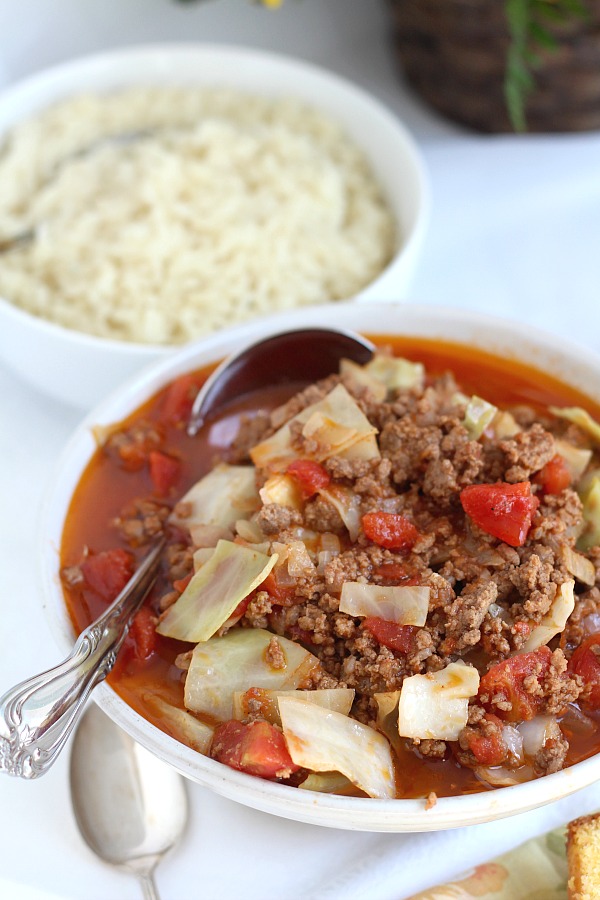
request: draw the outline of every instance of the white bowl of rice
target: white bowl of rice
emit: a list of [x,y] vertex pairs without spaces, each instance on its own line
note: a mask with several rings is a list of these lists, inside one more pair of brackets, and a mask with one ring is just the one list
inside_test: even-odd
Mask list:
[[0,96],[0,356],[18,374],[54,398],[79,407],[89,407],[133,371],[184,343],[231,325],[283,310],[347,299],[404,298],[419,255],[430,207],[428,181],[418,149],[403,124],[364,91],[326,71],[300,61],[237,47],[180,45],[127,49],[73,61],[31,77]]

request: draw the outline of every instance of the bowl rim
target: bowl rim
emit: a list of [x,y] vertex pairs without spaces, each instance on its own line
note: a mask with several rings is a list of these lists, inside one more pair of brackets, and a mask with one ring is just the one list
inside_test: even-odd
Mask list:
[[[299,821],[347,829],[371,831],[429,831],[475,824],[527,811],[566,796],[594,782],[600,774],[600,753],[563,770],[524,784],[455,797],[440,797],[433,808],[426,810],[424,799],[379,800],[319,794],[265,781],[228,768],[196,752],[160,731],[128,706],[105,682],[97,688],[93,700],[134,738],[186,776],[224,796],[260,810]],[[109,396],[83,419],[66,445],[47,488],[40,513],[37,543],[41,565],[38,569],[46,614],[58,645],[65,651],[72,645],[73,635],[65,631],[66,613],[58,579],[57,548],[70,497],[93,448],[92,425],[113,422],[135,409],[168,381],[192,367],[209,363],[256,337],[295,327],[331,322],[331,306],[312,307],[310,318],[304,310],[269,317],[208,336],[146,367]],[[492,352],[504,345],[503,356],[535,365],[538,351],[545,355],[547,372],[549,360],[568,365],[556,377],[580,390],[590,374],[600,397],[600,355],[558,335],[536,330],[532,336],[524,336],[522,322],[459,309],[410,304],[373,303],[364,306],[349,302],[337,305],[336,325],[373,334],[404,334],[442,339],[453,329],[471,337],[454,343],[473,344]],[[376,320],[389,325],[384,333],[369,326]],[[398,324],[391,325],[392,309],[398,314]],[[67,487],[67,500],[58,496]]]
[[[416,254],[426,232],[431,213],[431,181],[422,151],[404,121],[393,113],[383,101],[358,84],[321,65],[293,56],[242,45],[202,41],[196,42],[151,42],[80,55],[32,73],[0,89],[0,144],[8,130],[55,104],[83,92],[107,93],[116,89],[127,89],[137,85],[153,84],[153,78],[149,73],[127,76],[115,87],[110,84],[110,71],[136,62],[142,66],[155,66],[157,72],[172,65],[171,60],[222,58],[233,66],[240,61],[295,73],[301,86],[303,77],[320,82],[339,94],[343,101],[357,107],[373,121],[378,121],[396,145],[401,146],[414,174],[417,197],[414,219],[409,229],[402,234],[393,256],[384,269],[352,298],[360,300],[377,295],[384,280],[393,278],[396,269]],[[180,348],[181,344],[141,343],[96,335],[70,328],[22,309],[0,293],[0,315],[12,316],[14,322],[40,331],[69,343],[78,342],[85,348],[147,356]],[[336,115],[320,105],[318,100],[305,98],[302,93],[267,92],[251,87],[237,86],[238,91],[267,96],[292,96],[335,120]],[[77,89],[77,77],[95,70],[99,73],[96,88]],[[192,87],[195,80],[183,77],[181,86]],[[382,186],[384,195],[393,209],[388,189]],[[27,110],[24,114],[14,113],[24,102]],[[198,87],[207,86],[213,82],[197,80]],[[341,118],[336,120],[345,131],[348,126]],[[366,158],[372,164],[368,151],[361,147]],[[67,82],[75,85],[66,89]]]

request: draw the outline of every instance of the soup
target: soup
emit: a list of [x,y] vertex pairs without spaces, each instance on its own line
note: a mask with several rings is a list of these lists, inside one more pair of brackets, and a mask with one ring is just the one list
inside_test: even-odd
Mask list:
[[597,425],[583,409],[599,415],[590,401],[543,373],[463,346],[401,337],[376,341],[384,349],[364,368],[345,363],[342,373],[308,388],[282,386],[241,397],[191,439],[183,428],[195,393],[208,372],[191,373],[171,384],[125,421],[106,431],[73,497],[63,534],[61,564],[65,598],[76,631],[83,629],[116,597],[157,535],[167,534],[167,547],[157,582],[135,621],[109,681],[123,699],[163,731],[234,768],[305,789],[383,797],[449,796],[541,777],[595,753],[600,745],[596,708],[600,705],[600,623],[596,582]]

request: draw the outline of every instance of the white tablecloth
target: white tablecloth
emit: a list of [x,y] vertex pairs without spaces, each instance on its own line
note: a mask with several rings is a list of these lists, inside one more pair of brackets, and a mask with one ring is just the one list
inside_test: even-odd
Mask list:
[[[529,137],[477,137],[443,121],[421,106],[398,82],[389,46],[385,8],[370,0],[287,0],[283,9],[273,14],[239,0],[219,0],[188,6],[162,0],[0,0],[0,85],[70,57],[115,46],[153,41],[190,40],[229,42],[273,49],[316,61],[364,85],[403,117],[421,144],[432,174],[434,201],[431,225],[411,296],[417,302],[465,307],[520,319],[524,329],[546,328],[600,350],[598,303],[600,280],[600,135]],[[185,837],[159,866],[157,879],[163,900],[202,898],[328,898],[398,900],[504,850],[571,817],[600,806],[600,788],[593,788],[541,810],[492,824],[438,834],[384,835],[328,830],[269,817],[189,784],[191,818]],[[14,682],[57,662],[57,652],[42,614],[36,572],[36,523],[40,500],[58,455],[81,413],[52,402],[27,387],[0,365],[0,693]],[[10,900],[42,900],[53,895],[66,900],[133,900],[141,895],[135,880],[100,863],[82,841],[70,810],[67,753],[43,779],[29,783],[0,776],[0,897]]]

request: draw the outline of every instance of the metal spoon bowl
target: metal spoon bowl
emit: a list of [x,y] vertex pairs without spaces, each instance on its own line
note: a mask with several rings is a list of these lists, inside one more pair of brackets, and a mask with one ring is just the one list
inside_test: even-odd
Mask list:
[[[18,684],[0,697],[0,772],[31,779],[42,775],[50,768],[76,724],[91,691],[112,669],[132,619],[154,582],[160,561],[164,538],[152,548],[124,589],[105,613],[80,634],[71,653],[60,665]],[[374,346],[358,334],[332,328],[312,328],[282,332],[256,342],[229,357],[214,371],[197,396],[188,425],[188,433],[193,435],[213,416],[233,399],[262,387],[288,384],[296,386],[313,382],[337,371],[342,357],[362,364],[371,358]]]
[[70,763],[70,782],[72,802],[76,820],[83,837],[92,850],[105,862],[131,872],[140,880],[146,900],[159,900],[153,874],[156,866],[164,854],[173,846],[184,830],[188,815],[188,804],[183,777],[138,744],[117,726],[96,705],[91,705],[83,716],[73,739]]

